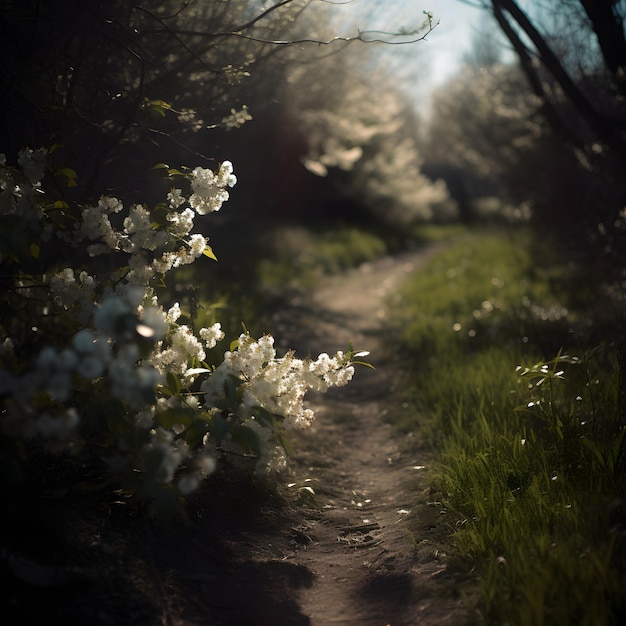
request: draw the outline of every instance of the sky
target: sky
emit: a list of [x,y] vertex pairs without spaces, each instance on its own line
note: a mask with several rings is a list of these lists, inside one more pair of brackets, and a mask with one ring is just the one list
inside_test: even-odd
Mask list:
[[458,70],[461,62],[463,53],[468,51],[471,46],[473,34],[480,24],[483,16],[482,11],[456,0],[403,0],[408,5],[414,5],[418,11],[429,10],[440,23],[420,46],[420,53],[428,64],[430,69],[430,81],[434,86],[442,84]]
[[[485,12],[477,8],[458,0],[386,0],[385,4],[390,10],[393,5],[400,13],[401,18],[406,20],[402,25],[409,27],[418,23],[425,18],[424,11],[430,11],[438,24],[425,40],[408,46],[400,46],[403,50],[392,51],[405,56],[413,67],[413,80],[409,79],[408,92],[415,104],[416,110],[424,120],[429,119],[431,99],[434,90],[452,78],[461,69],[464,54],[470,50],[476,31],[485,27]],[[390,26],[398,19],[397,15],[391,18]]]
[[362,30],[377,29],[395,33],[404,28],[411,30],[426,20],[425,11],[431,12],[437,25],[424,41],[405,45],[380,47],[377,53],[381,62],[391,62],[394,71],[399,71],[405,77],[401,80],[412,82],[409,90],[419,100],[428,100],[433,89],[450,79],[461,67],[463,54],[471,48],[474,33],[484,25],[485,12],[459,0],[374,0],[329,0],[336,5],[333,9],[339,16],[344,15],[349,26],[347,31],[353,34],[356,27]]

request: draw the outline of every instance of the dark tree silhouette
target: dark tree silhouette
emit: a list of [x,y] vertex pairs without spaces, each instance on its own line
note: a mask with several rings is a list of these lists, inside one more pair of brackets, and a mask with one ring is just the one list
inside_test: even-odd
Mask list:
[[[575,134],[562,117],[543,84],[541,71],[547,71],[557,83],[570,104],[596,137],[622,159],[626,159],[626,115],[617,113],[626,88],[626,41],[624,31],[624,17],[620,11],[624,4],[618,0],[580,0],[580,5],[584,10],[602,55],[604,70],[605,88],[602,94],[591,94],[585,90],[584,85],[572,77],[537,26],[514,0],[492,0],[489,4],[496,20],[517,54],[523,69],[534,92],[544,103],[543,112],[554,131],[574,141],[581,146],[585,144],[585,138]],[[600,72],[601,68],[597,67],[595,72]],[[569,4],[571,9],[575,2]]]
[[[626,4],[621,0],[562,0],[549,7],[555,12],[550,14],[546,4],[529,4],[523,10],[516,0],[480,0],[478,4],[491,13],[516,54],[530,88],[540,103],[539,110],[556,140],[571,151],[573,159],[566,181],[553,181],[556,190],[561,185],[560,197],[568,200],[560,203],[551,200],[542,207],[541,226],[550,225],[555,232],[562,234],[564,226],[578,244],[591,242],[595,251],[608,252],[614,269],[623,262],[626,239],[623,211],[626,204],[626,183],[623,172],[626,161],[626,108],[623,101],[626,96]],[[571,189],[578,190],[572,196]]]

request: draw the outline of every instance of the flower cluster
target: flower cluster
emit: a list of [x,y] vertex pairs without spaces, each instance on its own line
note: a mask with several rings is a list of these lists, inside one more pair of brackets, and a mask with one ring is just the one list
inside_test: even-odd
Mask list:
[[[304,405],[305,393],[347,384],[353,375],[352,353],[299,360],[291,351],[279,358],[270,335],[255,339],[243,333],[216,368],[207,365],[207,355],[225,336],[218,321],[194,332],[178,302],[164,308],[155,294],[155,283],[173,268],[193,262],[202,255],[212,256],[204,235],[192,232],[195,215],[219,210],[236,181],[231,163],[223,162],[215,172],[198,167],[185,176],[192,191],[186,196],[181,188],[173,188],[157,213],[138,203],[127,208],[119,200],[105,195],[89,207],[70,207],[66,202],[48,200],[41,183],[49,155],[43,150],[21,152],[19,167],[9,168],[0,156],[0,222],[7,227],[0,264],[11,281],[0,302],[7,308],[0,326],[0,434],[18,450],[33,442],[51,452],[96,457],[131,491],[149,500],[168,490],[186,496],[213,471],[217,458],[255,458],[259,474],[285,467],[280,431],[310,426],[314,416]],[[30,269],[24,272],[19,265],[26,255]],[[25,225],[27,235],[11,232]]]
[[203,215],[215,211],[219,211],[223,203],[229,199],[229,195],[225,188],[232,187],[236,184],[236,178],[233,173],[232,163],[225,161],[220,167],[216,174],[210,170],[197,167],[192,171],[191,178],[191,185],[193,193],[189,199],[189,203],[194,210],[199,214]]
[[241,388],[240,410],[247,416],[255,417],[255,409],[260,408],[284,418],[283,424],[286,429],[301,429],[309,427],[313,420],[313,411],[304,408],[303,401],[308,390],[324,392],[331,386],[344,386],[350,381],[354,373],[354,368],[344,353],[340,351],[332,358],[323,352],[316,360],[303,360],[295,358],[294,353],[289,352],[281,358],[277,358],[273,337],[267,334],[256,341],[247,334],[241,334],[236,350],[226,352],[222,363],[201,386],[207,403],[215,403],[224,398],[226,380],[235,379]]
[[[282,357],[277,356],[272,335],[266,335],[257,340],[245,333],[238,338],[236,350],[226,352],[223,361],[201,385],[205,403],[209,406],[226,407],[236,419],[241,429],[249,436],[243,440],[247,443],[251,435],[258,448],[257,474],[282,471],[287,463],[282,449],[277,443],[274,431],[309,428],[314,419],[314,412],[303,405],[307,391],[326,392],[330,386],[344,386],[350,381],[354,373],[351,357],[339,351],[332,357],[324,353],[319,355],[317,359],[298,360],[290,350]],[[246,450],[231,432],[220,443],[224,450],[237,455],[244,455]]]
[[243,124],[252,119],[252,117],[249,112],[247,105],[243,105],[239,111],[234,108],[231,108],[230,114],[222,119],[221,125],[228,130],[241,127]]

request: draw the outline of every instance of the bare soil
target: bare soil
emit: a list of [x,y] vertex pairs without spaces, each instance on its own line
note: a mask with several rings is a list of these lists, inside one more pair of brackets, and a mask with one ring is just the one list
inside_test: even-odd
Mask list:
[[[274,489],[224,475],[210,479],[190,503],[188,523],[156,526],[128,519],[124,510],[108,509],[104,522],[98,509],[90,519],[78,518],[68,511],[59,549],[77,556],[65,566],[45,566],[36,574],[32,561],[23,562],[24,579],[3,588],[13,617],[4,624],[43,624],[59,620],[62,624],[204,626],[349,626],[467,625],[469,612],[461,596],[472,592],[444,559],[446,527],[440,516],[447,514],[430,491],[426,473],[433,456],[415,439],[400,437],[386,419],[402,376],[401,365],[385,342],[386,298],[396,286],[437,251],[435,246],[376,261],[322,281],[314,291],[294,293],[276,316],[277,337],[300,355],[343,349],[350,340],[356,349],[370,350],[374,370],[359,367],[350,386],[310,398],[317,417],[312,429],[294,436],[290,475],[284,486]],[[12,574],[20,570],[20,564],[12,563]],[[302,487],[312,487],[315,497]]]

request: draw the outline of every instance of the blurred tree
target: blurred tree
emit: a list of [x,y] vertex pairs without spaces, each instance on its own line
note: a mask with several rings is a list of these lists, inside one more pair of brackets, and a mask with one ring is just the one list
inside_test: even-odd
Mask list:
[[491,14],[500,32],[507,38],[518,61],[517,66],[497,64],[469,67],[436,96],[428,159],[438,157],[470,173],[469,182],[479,173],[483,181],[497,182],[497,190],[515,204],[526,202],[543,237],[552,232],[557,243],[566,246],[570,255],[586,253],[590,258],[609,260],[611,269],[619,273],[626,247],[624,216],[626,201],[626,180],[623,175],[626,158],[626,115],[624,85],[624,19],[625,3],[612,0],[589,2],[581,0],[557,0],[548,4],[538,0],[524,2],[524,11],[515,0],[481,0],[478,4]]
[[[579,76],[573,76],[562,61],[567,51],[559,56],[550,44],[550,36],[542,34],[538,27],[518,5],[514,0],[491,0],[490,5],[494,17],[516,52],[523,70],[535,94],[542,100],[546,117],[555,132],[579,146],[584,145],[587,138],[581,135],[580,130],[571,127],[558,112],[553,98],[544,88],[541,71],[548,71],[570,105],[583,120],[590,131],[622,159],[626,159],[626,117],[623,113],[623,99],[626,94],[626,41],[623,12],[626,8],[623,0],[561,0],[558,7],[576,17],[573,25],[583,31],[590,38],[595,36],[601,55],[587,71],[579,65]],[[562,46],[565,40],[562,36],[559,40]]]
[[[537,114],[538,102],[528,89],[524,76],[518,68],[500,64],[494,64],[489,67],[478,65],[466,65],[459,76],[455,77],[434,94],[428,139],[425,150],[427,160],[425,172],[441,174],[447,181],[453,195],[460,205],[462,218],[467,222],[475,218],[475,198],[498,195],[507,203],[515,205],[534,198],[546,172],[546,165],[543,161],[549,142],[546,128]],[[562,159],[552,159],[554,166],[561,163]]]
[[[626,159],[626,36],[625,29],[626,3],[622,0],[559,0],[556,10],[569,17],[568,21],[550,19],[538,10],[534,20],[513,0],[491,0],[488,5],[501,30],[513,47],[533,93],[541,103],[541,112],[554,134],[570,147],[580,163],[579,172],[570,170],[572,187],[581,192],[585,206],[573,199],[573,206],[580,209],[573,214],[580,219],[580,231],[618,263],[622,264],[626,246],[624,216],[626,201],[626,181],[623,175]],[[570,218],[565,212],[550,210],[552,222],[560,227]],[[564,24],[571,29],[557,38],[549,26]]]
[[[490,143],[490,152],[499,144],[489,142],[493,129],[486,127],[484,116],[485,106],[475,108],[477,92],[473,89],[484,81],[486,71],[495,71],[502,64],[503,42],[494,34],[490,16],[486,15],[473,33],[470,48],[463,56],[464,71],[443,91],[452,91],[455,95],[448,100],[441,93],[435,97],[433,105],[435,112],[432,117],[428,133],[431,139],[424,145],[425,161],[422,170],[431,178],[444,180],[451,196],[457,204],[460,221],[469,224],[477,219],[473,196],[493,194],[492,185],[484,183],[497,177],[487,176],[482,166],[473,159],[467,159],[466,143],[471,141],[472,145]],[[468,74],[472,76],[471,81],[466,80]]]
[[476,28],[472,33],[470,49],[464,53],[463,58],[464,64],[476,69],[489,68],[502,63],[503,59],[504,43],[491,28],[492,24],[492,18],[488,15],[484,15]]
[[317,211],[350,217],[350,207],[357,207],[371,217],[388,223],[405,225],[410,222],[457,217],[443,181],[432,182],[421,171],[423,159],[418,148],[419,122],[409,98],[394,75],[388,75],[386,66],[377,63],[381,49],[371,46],[343,50],[340,59],[332,55],[313,64],[294,66],[289,74],[287,89],[287,116],[299,130],[302,140],[300,158],[304,167],[311,173],[328,181],[336,202],[328,200]]
[[[64,147],[59,160],[76,169],[80,185],[64,192],[81,201],[102,193],[138,197],[149,203],[162,195],[162,172],[146,173],[155,163],[213,166],[215,160],[232,159],[240,178],[236,199],[259,215],[274,205],[299,207],[301,216],[307,207],[307,191],[319,192],[319,181],[311,182],[312,174],[300,189],[304,171],[298,159],[307,150],[296,110],[291,103],[289,120],[285,110],[293,67],[314,67],[318,58],[329,57],[333,72],[317,73],[320,91],[332,92],[346,46],[354,41],[406,43],[419,40],[434,26],[427,16],[419,27],[403,29],[401,34],[359,29],[347,21],[332,21],[332,14],[339,8],[333,3],[308,0],[280,0],[261,4],[245,0],[116,0],[85,2],[78,0],[3,0],[0,20],[0,149],[12,163],[22,147],[58,144]],[[368,21],[377,12],[367,3],[359,18]],[[299,88],[315,91],[319,88],[304,77]],[[315,104],[321,110],[330,105],[333,99],[321,97]],[[365,82],[369,67],[352,68]],[[243,132],[230,132],[246,123]]]

